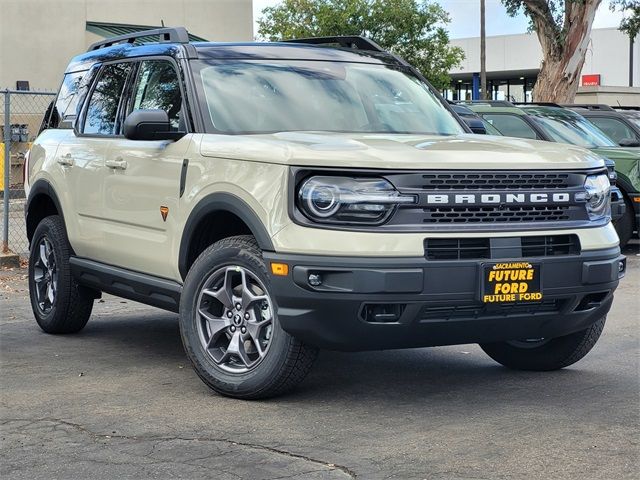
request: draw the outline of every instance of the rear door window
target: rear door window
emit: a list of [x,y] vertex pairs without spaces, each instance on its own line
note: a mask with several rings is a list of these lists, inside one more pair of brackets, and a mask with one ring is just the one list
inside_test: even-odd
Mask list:
[[83,134],[106,135],[116,135],[120,133],[119,109],[120,103],[127,80],[128,76],[132,69],[132,63],[126,63],[110,64],[103,67],[98,79],[89,99],[85,117]]

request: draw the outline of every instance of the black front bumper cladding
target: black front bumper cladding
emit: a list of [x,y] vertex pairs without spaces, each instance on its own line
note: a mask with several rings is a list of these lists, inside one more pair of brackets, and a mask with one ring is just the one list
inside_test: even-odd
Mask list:
[[[624,275],[625,261],[617,248],[584,252],[580,254],[525,259],[541,266],[543,299],[539,301],[492,304],[482,304],[480,293],[482,264],[496,260],[462,260],[428,261],[424,257],[408,258],[310,256],[264,252],[264,258],[268,265],[272,262],[289,264],[289,273],[285,276],[271,275],[271,281],[278,308],[278,317],[283,329],[306,343],[327,349],[355,351],[503,341],[521,339],[562,336],[588,327],[609,311],[619,279]],[[516,258],[499,261],[523,261]]]

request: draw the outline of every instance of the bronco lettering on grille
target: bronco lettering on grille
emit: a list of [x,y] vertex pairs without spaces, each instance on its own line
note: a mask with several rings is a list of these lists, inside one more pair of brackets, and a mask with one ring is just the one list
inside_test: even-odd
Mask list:
[[566,192],[557,192],[553,193],[498,193],[476,194],[472,193],[456,194],[428,194],[425,201],[429,205],[440,205],[447,204],[462,205],[467,204],[472,205],[515,204],[568,203],[571,199],[571,194]]

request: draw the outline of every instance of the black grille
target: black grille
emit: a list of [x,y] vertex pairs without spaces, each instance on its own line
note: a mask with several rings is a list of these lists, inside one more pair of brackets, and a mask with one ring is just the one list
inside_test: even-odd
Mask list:
[[560,311],[562,300],[546,300],[541,302],[532,303],[492,304],[480,304],[457,306],[425,306],[422,311],[420,317],[422,322],[437,321],[460,320],[470,320],[487,318],[492,317],[501,317],[517,315],[531,315],[545,313],[555,313]]
[[554,256],[559,255],[576,255],[580,253],[580,244],[577,235],[558,235],[554,236],[543,236],[521,237],[522,253],[523,257]]
[[490,239],[486,238],[440,238],[438,239],[429,239],[425,240],[425,255],[428,260],[456,260],[491,259]]
[[551,206],[506,206],[484,207],[450,207],[428,208],[423,209],[424,214],[423,223],[483,223],[504,222],[511,223],[534,222],[564,221],[570,219],[570,206],[565,206],[555,205]]
[[493,247],[491,238],[432,238],[424,240],[425,254],[426,260],[470,260],[541,257],[565,255],[578,255],[580,251],[580,243],[576,234],[569,235],[559,235],[520,237],[510,237],[502,240],[515,240],[506,244],[500,243],[495,239]]
[[550,188],[566,188],[570,186],[570,173],[538,173],[524,172],[522,173],[444,173],[422,174],[423,182],[422,188],[428,190],[464,190],[471,189],[494,190],[508,190]]

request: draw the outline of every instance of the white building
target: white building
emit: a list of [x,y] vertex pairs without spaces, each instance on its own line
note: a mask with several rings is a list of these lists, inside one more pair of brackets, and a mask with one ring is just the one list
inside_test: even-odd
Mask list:
[[[640,35],[632,45],[628,36],[615,28],[593,29],[581,77],[581,82],[576,102],[591,103],[627,104],[640,105]],[[486,38],[486,61],[488,88],[496,100],[510,99],[514,101],[530,101],[533,87],[538,74],[542,58],[542,52],[536,33],[493,36]],[[460,47],[465,51],[466,57],[461,66],[450,72],[453,80],[452,89],[446,92],[449,99],[471,99],[473,90],[474,74],[479,75],[480,69],[480,37],[451,40],[452,44]]]
[[17,82],[29,82],[30,90],[56,90],[61,82],[63,73],[71,57],[86,51],[88,45],[103,38],[158,26],[184,26],[194,37],[214,41],[251,41],[253,34],[253,0],[67,0],[63,1],[41,0],[0,0],[0,88],[17,89]]

